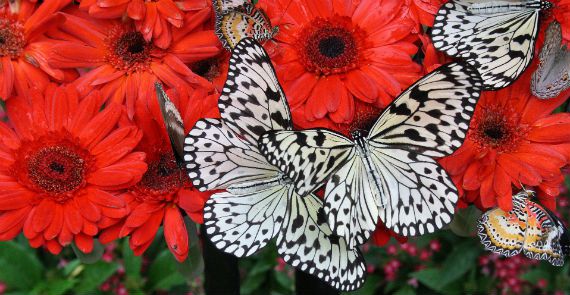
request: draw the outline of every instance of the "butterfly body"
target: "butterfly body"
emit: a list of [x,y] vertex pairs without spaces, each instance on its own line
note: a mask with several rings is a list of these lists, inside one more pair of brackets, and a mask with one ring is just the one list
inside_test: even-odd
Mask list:
[[513,83],[528,67],[534,55],[535,41],[537,37],[540,13],[552,7],[551,3],[547,1],[530,0],[524,1],[486,1],[456,0],[448,2],[441,7],[436,16],[432,33],[432,38],[435,48],[451,56],[462,58],[477,69],[482,78],[486,90],[493,90],[503,88]]
[[563,91],[570,87],[570,50],[564,45],[562,45],[562,34],[560,24],[556,22],[552,22],[547,29],[545,42],[542,48],[539,56],[540,62],[532,77],[531,84],[531,90],[534,95],[539,98],[546,99],[556,97]]
[[369,176],[371,183],[370,187],[370,191],[375,199],[379,201],[378,206],[383,207],[386,205],[387,201],[385,197],[382,194],[381,174],[376,165],[373,163],[371,151],[367,141],[366,137],[362,135],[360,131],[351,131],[352,138],[355,144],[356,149],[356,153],[360,158],[362,162],[365,166],[366,171]]
[[524,190],[513,196],[513,210],[506,212],[498,208],[485,212],[480,219],[478,225],[479,236],[486,249],[508,257],[522,253],[529,258],[543,260],[547,260],[552,264],[558,266],[562,265],[570,247],[570,241],[566,227],[552,212],[529,200],[530,196],[534,195],[534,191]]

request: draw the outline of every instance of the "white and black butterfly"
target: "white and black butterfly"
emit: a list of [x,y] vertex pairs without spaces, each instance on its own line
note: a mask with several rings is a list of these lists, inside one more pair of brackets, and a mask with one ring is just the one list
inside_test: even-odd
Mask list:
[[534,95],[539,98],[546,99],[556,97],[563,91],[570,87],[570,50],[564,45],[562,45],[562,36],[561,27],[558,22],[553,21],[546,30],[545,42],[542,48],[539,56],[540,62],[538,67],[533,74],[531,82],[531,90]]
[[508,257],[523,253],[529,258],[548,261],[555,266],[562,266],[565,258],[570,252],[570,235],[567,229],[560,219],[553,212],[528,199],[533,196],[535,192],[525,189],[513,196],[513,209],[507,213],[499,208],[491,209],[482,215],[478,223],[478,234],[485,249]]
[[432,39],[435,47],[451,56],[463,58],[477,69],[481,76],[486,89],[498,89],[508,86],[518,78],[527,68],[534,56],[535,41],[539,30],[539,20],[540,12],[552,7],[551,2],[538,0],[498,1],[455,0],[448,2],[441,7],[436,16],[432,32]]
[[226,192],[214,194],[207,202],[204,211],[204,217],[207,235],[216,247],[225,252],[240,257],[252,255],[276,236],[279,255],[288,263],[295,267],[318,277],[338,290],[348,291],[359,288],[365,280],[365,267],[363,259],[358,249],[348,249],[345,239],[334,235],[327,224],[322,211],[322,201],[312,194],[302,197],[296,193],[289,179],[276,167],[268,163],[257,147],[259,136],[270,130],[292,130],[291,115],[283,92],[279,84],[268,56],[261,46],[252,39],[247,38],[240,41],[233,51],[230,61],[228,77],[219,101],[221,120],[211,119],[198,121],[185,140],[185,159],[187,169],[195,187],[201,190],[225,189]]
[[351,140],[338,133],[322,129],[298,131],[283,131],[269,132],[261,138],[259,146],[261,151],[271,163],[277,166],[293,180],[298,193],[303,196],[313,191],[327,181],[325,195],[325,211],[328,216],[328,222],[334,232],[348,240],[350,247],[364,243],[376,227],[378,217],[396,233],[406,236],[415,236],[433,232],[451,221],[458,195],[456,188],[447,174],[433,158],[449,155],[460,147],[466,135],[472,115],[480,94],[481,81],[475,69],[464,63],[451,63],[443,66],[418,81],[399,96],[381,115],[367,136],[354,132]]

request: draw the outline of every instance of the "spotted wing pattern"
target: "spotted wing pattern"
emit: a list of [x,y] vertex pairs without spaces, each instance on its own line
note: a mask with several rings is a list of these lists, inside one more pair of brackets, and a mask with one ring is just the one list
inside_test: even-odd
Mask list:
[[483,214],[478,225],[479,236],[486,249],[505,256],[512,256],[522,252],[529,258],[548,261],[555,266],[562,266],[570,248],[570,237],[566,228],[563,224],[553,213],[528,199],[534,193],[531,191],[522,191],[513,197],[513,209],[507,213],[499,208],[490,210]]
[[268,55],[260,45],[252,39],[246,38],[234,50],[230,59],[228,77],[221,94],[218,105],[224,123],[233,131],[246,139],[250,143],[257,145],[259,137],[268,130],[287,130],[292,129],[291,114],[283,91],[278,81]]
[[561,27],[558,22],[553,21],[549,26],[546,32],[545,42],[542,48],[539,56],[540,62],[538,67],[533,74],[531,82],[531,88],[533,95],[539,98],[546,99],[557,97],[563,91],[570,87],[570,51],[567,47],[562,45],[562,36]]
[[349,250],[345,240],[333,234],[327,224],[322,208],[322,201],[312,194],[302,197],[293,192],[289,200],[288,213],[283,225],[283,234],[277,238],[278,253],[286,262],[301,270],[314,275],[341,291],[349,291],[357,289],[364,283],[366,272],[364,261],[358,249]]
[[344,165],[347,160],[355,156],[355,152],[354,143],[347,138],[334,132],[322,129],[316,130],[269,132],[263,135],[259,142],[260,151],[265,155],[268,161],[285,173],[294,183],[297,191],[301,196],[305,196],[318,188],[324,184],[331,174]]
[[[249,2],[236,6],[238,4],[226,5],[226,7],[235,7],[226,9],[216,9],[215,32],[224,47],[228,50],[232,50],[243,38],[252,38],[260,42],[272,39],[278,31],[278,28],[272,26],[269,18],[264,11],[255,7]],[[216,5],[221,0],[214,0],[214,5]]]
[[[451,56],[463,58],[478,69],[486,89],[499,89],[507,86],[514,82],[529,65],[534,55],[535,42],[538,32],[539,16],[541,9],[540,1],[529,1],[528,8],[494,12],[490,10],[484,10],[480,13],[472,13],[469,9],[476,1],[457,0],[448,2],[441,7],[436,16],[432,32],[432,38],[435,48],[446,53]],[[536,2],[540,5],[531,5],[531,2]]]

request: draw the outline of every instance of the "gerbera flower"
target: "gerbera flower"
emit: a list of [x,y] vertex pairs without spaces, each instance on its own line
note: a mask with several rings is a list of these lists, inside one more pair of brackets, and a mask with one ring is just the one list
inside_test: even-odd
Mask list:
[[[160,226],[163,225],[165,239],[170,250],[178,261],[184,261],[188,254],[189,246],[188,235],[181,210],[185,211],[195,222],[203,223],[203,208],[211,193],[200,192],[192,187],[185,171],[177,165],[157,102],[151,105],[150,111],[145,104],[138,103],[135,119],[144,132],[144,136],[138,149],[145,152],[147,156],[148,171],[144,175],[141,181],[124,195],[130,209],[129,216],[122,222],[110,228],[100,237],[103,243],[118,237],[130,236],[129,243],[135,254],[140,255],[150,246]],[[169,96],[173,102],[181,111],[187,133],[197,120],[203,117],[212,117],[217,116],[217,101],[218,95],[206,93],[202,88],[191,92],[190,96],[186,93],[176,94],[170,90]]]
[[407,0],[409,2],[411,13],[413,17],[419,25],[424,25],[432,28],[434,20],[436,14],[443,3],[447,2],[447,0]]
[[15,87],[18,94],[22,96],[31,88],[43,89],[49,82],[50,77],[60,81],[65,79],[65,73],[48,65],[47,58],[50,51],[50,45],[43,33],[52,28],[62,21],[61,16],[56,14],[57,11],[70,2],[70,0],[59,0],[47,1],[41,5],[27,1],[17,0],[3,5],[0,9],[0,97],[4,101],[11,96]]
[[141,33],[137,31],[131,23],[117,20],[96,20],[83,18],[66,13],[66,21],[62,29],[68,40],[57,42],[49,63],[58,68],[93,68],[74,83],[82,94],[95,88],[100,89],[104,96],[112,101],[120,103],[126,102],[129,117],[133,118],[135,106],[135,100],[139,99],[147,102],[153,100],[154,82],[158,80],[170,87],[181,91],[190,85],[199,85],[205,87],[212,87],[209,82],[191,71],[185,64],[194,62],[217,55],[219,51],[218,41],[213,31],[201,31],[201,24],[210,17],[210,10],[203,10],[190,19],[185,19],[185,25],[183,29],[173,31],[173,42],[168,49],[163,50],[146,41]]
[[153,1],[137,0],[82,0],[80,4],[80,8],[87,11],[92,17],[112,19],[120,18],[125,15],[134,20],[136,28],[143,36],[147,42],[153,41],[154,45],[160,48],[165,49],[169,47],[172,40],[172,27],[180,28],[185,25],[184,18],[185,11],[195,13],[203,10],[210,11],[208,0],[157,0]]
[[[276,69],[292,107],[295,121],[302,122],[295,109],[303,108],[304,120],[311,122],[326,118],[336,123],[350,123],[355,115],[355,99],[382,109],[406,87],[417,79],[421,67],[412,61],[411,56],[417,52],[417,46],[413,43],[418,37],[411,33],[416,24],[408,16],[409,10],[401,0],[365,0],[353,3],[341,0],[310,1],[298,0],[281,0],[267,3],[269,14],[273,16],[278,25],[282,24],[276,38],[281,54],[275,57]],[[283,17],[279,19],[286,7]]]
[[85,253],[91,252],[93,245],[93,237],[97,235],[102,227],[127,214],[126,204],[114,191],[134,185],[141,179],[146,169],[143,152],[132,152],[142,137],[140,130],[133,125],[117,126],[124,108],[116,104],[109,104],[101,111],[103,100],[97,91],[81,99],[73,87],[59,87],[49,83],[44,93],[32,92],[27,98],[15,97],[7,101],[7,113],[13,129],[0,121],[0,180],[0,240],[11,240],[22,231],[33,247],[45,245],[50,252],[56,254],[65,246],[73,242]]
[[570,43],[570,0],[551,0],[554,5],[552,14],[554,18],[561,24],[563,39],[566,44]]
[[540,100],[531,96],[529,86],[532,70],[529,70],[512,86],[496,92],[485,92],[479,101],[466,139],[462,147],[449,157],[439,160],[450,174],[459,189],[463,191],[463,201],[476,204],[484,209],[499,205],[503,210],[508,211],[512,208],[512,185],[520,188],[523,185],[537,188],[539,198],[544,205],[552,209],[556,206],[553,198],[559,194],[560,185],[564,179],[561,168],[567,165],[570,159],[570,114],[566,113],[550,114],[568,98],[569,92],[563,93],[557,98],[549,100]]
[[190,69],[196,74],[202,77],[211,82],[217,91],[221,92],[224,85],[226,81],[229,64],[230,53],[226,50],[223,50],[220,54],[214,57],[198,61],[190,65]]

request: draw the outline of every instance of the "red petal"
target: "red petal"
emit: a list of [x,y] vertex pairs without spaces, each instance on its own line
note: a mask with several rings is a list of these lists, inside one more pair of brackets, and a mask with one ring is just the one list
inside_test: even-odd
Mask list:
[[75,199],[76,205],[80,212],[82,216],[86,219],[85,222],[89,221],[94,222],[95,222],[99,221],[101,217],[101,213],[97,206],[90,202],[86,196],[82,196],[80,197],[76,197]]
[[58,204],[54,204],[54,206],[52,206],[53,210],[53,219],[49,226],[44,232],[44,237],[46,240],[50,240],[56,238],[61,231],[63,226],[64,220],[64,214],[62,205]]
[[66,227],[74,234],[78,234],[81,230],[83,226],[83,218],[79,212],[78,208],[71,202],[69,202],[69,203],[65,205],[65,216],[64,214],[65,223]]
[[178,208],[174,206],[167,206],[165,211],[164,222],[164,233],[165,239],[170,250],[175,256],[178,261],[181,262],[186,259],[188,252],[188,237],[184,221],[182,216]]
[[151,216],[145,224],[134,231],[131,236],[131,242],[135,245],[142,245],[147,243],[153,240],[162,222],[164,214],[164,210],[160,210],[151,215]]
[[45,199],[40,202],[35,211],[33,217],[33,229],[37,232],[41,232],[47,228],[53,220],[55,204],[49,200]]
[[84,253],[91,253],[93,249],[93,237],[82,234],[79,234],[75,236],[75,244],[79,250],[80,250]]
[[89,189],[87,194],[88,198],[92,203],[97,204],[101,206],[113,208],[125,208],[126,204],[123,199],[117,196],[105,191],[96,189]]

